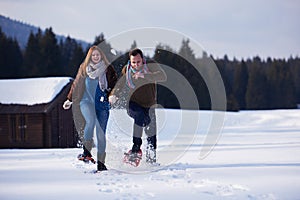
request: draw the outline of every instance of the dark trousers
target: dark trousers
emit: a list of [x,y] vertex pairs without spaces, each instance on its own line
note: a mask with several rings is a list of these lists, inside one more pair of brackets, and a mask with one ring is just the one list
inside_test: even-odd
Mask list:
[[129,106],[128,111],[129,116],[133,118],[134,119],[133,132],[133,144],[132,151],[138,151],[140,148],[142,144],[142,138],[141,140],[143,129],[144,129],[146,136],[147,134],[147,139],[148,145],[152,145],[152,146],[155,150],[157,146],[157,136],[156,138],[157,133],[156,120],[155,109],[153,108],[145,108],[134,102],[129,102]]

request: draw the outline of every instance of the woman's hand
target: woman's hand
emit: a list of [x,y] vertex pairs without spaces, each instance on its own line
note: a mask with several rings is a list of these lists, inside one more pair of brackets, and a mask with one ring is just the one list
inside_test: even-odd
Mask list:
[[72,104],[72,102],[68,100],[66,100],[63,105],[63,108],[66,110],[70,108]]

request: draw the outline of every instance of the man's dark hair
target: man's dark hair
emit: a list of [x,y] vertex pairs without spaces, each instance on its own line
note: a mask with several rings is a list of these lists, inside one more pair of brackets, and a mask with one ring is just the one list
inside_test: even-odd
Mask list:
[[133,49],[129,52],[129,58],[131,56],[135,56],[139,54],[140,54],[140,55],[143,60],[144,56],[143,58],[143,54],[142,50],[141,50],[137,48]]

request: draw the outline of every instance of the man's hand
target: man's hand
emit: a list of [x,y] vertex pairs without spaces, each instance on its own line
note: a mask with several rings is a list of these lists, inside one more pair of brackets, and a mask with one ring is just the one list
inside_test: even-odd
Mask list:
[[118,99],[115,95],[110,95],[112,96],[109,96],[108,100],[110,104],[114,104]]
[[140,72],[138,72],[134,74],[133,77],[133,78],[137,79],[140,78],[144,78],[144,73]]

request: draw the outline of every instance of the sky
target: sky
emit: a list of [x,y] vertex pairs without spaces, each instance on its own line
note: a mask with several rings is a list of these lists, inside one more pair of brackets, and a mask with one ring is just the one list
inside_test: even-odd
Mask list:
[[103,33],[108,41],[129,31],[146,27],[160,28],[173,31],[198,44],[207,52],[215,57],[222,58],[225,54],[232,58],[250,58],[255,56],[278,58],[286,58],[300,56],[300,0],[247,0],[243,1],[237,0],[212,0],[208,1],[196,0],[179,1],[169,0],[153,0],[149,1],[131,0],[111,0],[107,1],[97,0],[76,1],[70,0],[0,0],[0,14],[10,18],[41,27],[43,29],[51,27],[55,33],[86,41],[92,43],[97,35]]

